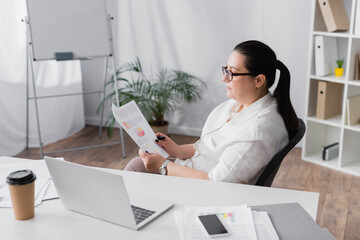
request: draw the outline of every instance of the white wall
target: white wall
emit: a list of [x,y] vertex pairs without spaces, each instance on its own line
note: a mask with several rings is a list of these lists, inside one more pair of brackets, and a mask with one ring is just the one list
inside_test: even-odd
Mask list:
[[[270,46],[276,52],[278,59],[284,62],[288,67],[292,75],[291,92],[291,98],[295,109],[299,117],[304,117],[305,87],[308,62],[311,10],[312,1],[294,0],[274,0],[270,1],[260,0],[169,0],[165,1],[157,0],[108,0],[108,7],[110,12],[115,18],[113,28],[115,39],[118,65],[134,60],[138,55],[146,72],[155,72],[162,67],[180,69],[197,76],[207,83],[207,88],[203,93],[202,100],[193,105],[180,104],[173,117],[168,118],[170,122],[170,132],[192,135],[200,135],[203,124],[211,110],[220,103],[227,100],[225,87],[221,80],[221,66],[225,64],[229,55],[236,44],[246,40],[253,39],[262,41]],[[104,71],[104,59],[82,61],[83,86],[84,90],[88,91],[102,88]],[[84,96],[86,123],[98,125],[100,116],[96,114],[96,109],[100,100],[100,95]]]

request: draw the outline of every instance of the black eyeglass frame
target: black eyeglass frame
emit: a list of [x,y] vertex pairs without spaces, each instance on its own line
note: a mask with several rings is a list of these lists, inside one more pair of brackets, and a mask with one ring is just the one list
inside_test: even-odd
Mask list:
[[[231,81],[233,80],[233,76],[239,76],[254,75],[251,73],[234,73],[227,69],[227,66],[222,66],[222,71],[223,75],[226,75],[228,80]],[[229,79],[230,78],[232,79]]]

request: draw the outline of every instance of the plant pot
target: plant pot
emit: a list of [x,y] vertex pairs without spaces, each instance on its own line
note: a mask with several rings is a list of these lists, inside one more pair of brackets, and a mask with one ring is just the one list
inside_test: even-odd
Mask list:
[[155,134],[159,132],[160,132],[166,135],[168,134],[168,125],[169,125],[167,121],[165,121],[165,124],[160,126],[151,126]]
[[343,76],[344,68],[335,68],[335,76],[339,77]]

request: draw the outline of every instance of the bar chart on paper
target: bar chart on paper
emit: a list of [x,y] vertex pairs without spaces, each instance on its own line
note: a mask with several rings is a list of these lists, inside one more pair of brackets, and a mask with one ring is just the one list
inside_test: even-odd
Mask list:
[[236,221],[235,217],[235,213],[233,212],[223,212],[215,213],[211,212],[207,212],[205,213],[199,213],[199,215],[206,215],[215,214],[217,215],[219,219],[231,222],[232,223],[234,223]]
[[235,218],[235,213],[231,212],[227,212],[229,213],[217,213],[217,214],[220,219],[224,219],[229,221],[233,223],[234,223],[236,219]]

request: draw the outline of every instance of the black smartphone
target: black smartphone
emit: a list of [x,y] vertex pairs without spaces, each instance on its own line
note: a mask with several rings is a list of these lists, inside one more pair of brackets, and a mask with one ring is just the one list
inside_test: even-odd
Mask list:
[[206,231],[210,237],[220,237],[229,235],[229,234],[225,227],[221,222],[216,214],[211,214],[209,215],[204,215],[198,216],[199,219],[204,227]]

